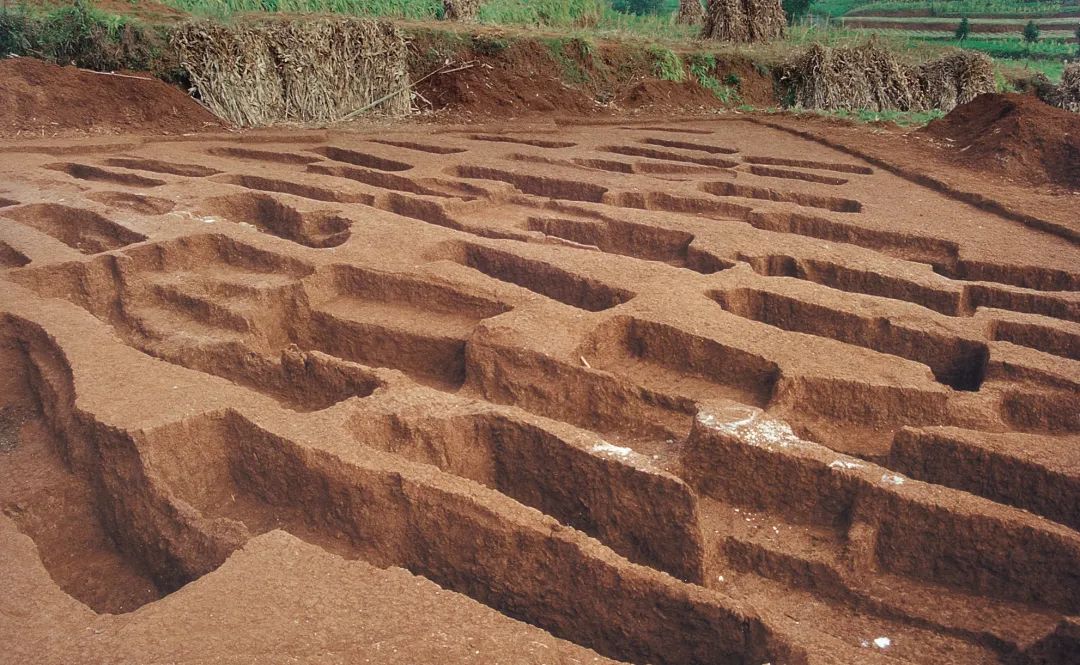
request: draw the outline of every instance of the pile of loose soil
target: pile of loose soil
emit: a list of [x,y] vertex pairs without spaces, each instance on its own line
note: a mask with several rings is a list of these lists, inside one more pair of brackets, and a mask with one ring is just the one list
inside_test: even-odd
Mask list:
[[1080,187],[1080,116],[1048,105],[1034,97],[1015,94],[986,94],[958,107],[944,117],[931,123],[922,131],[935,139],[951,142],[953,159],[969,168],[995,170],[1008,173],[1009,177],[1025,180],[1033,184],[1054,184],[1074,188]]
[[12,58],[0,61],[0,136],[49,136],[79,133],[144,133],[165,134],[188,133],[222,126],[222,122],[182,91],[147,74],[117,76],[91,72],[72,67],[64,67],[31,58]]
[[696,107],[715,108],[723,106],[712,92],[696,82],[676,82],[658,79],[643,79],[630,87],[616,101],[622,108],[649,110],[683,110]]

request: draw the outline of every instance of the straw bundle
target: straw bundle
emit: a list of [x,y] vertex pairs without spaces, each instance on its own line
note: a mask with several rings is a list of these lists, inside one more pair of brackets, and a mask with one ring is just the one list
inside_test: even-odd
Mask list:
[[330,122],[379,101],[371,111],[388,115],[406,115],[411,109],[406,62],[406,42],[390,22],[351,18],[288,20],[230,24],[192,23],[178,27],[173,33],[173,44],[179,51],[181,64],[189,73],[203,101],[214,113],[240,126],[259,126],[281,121]]
[[780,0],[708,0],[702,38],[741,43],[752,43],[772,40],[784,36],[786,24],[785,16]]
[[865,109],[875,111],[894,109],[910,110],[915,107],[921,107],[921,101],[912,96],[914,80],[906,68],[896,61],[890,53],[873,42],[857,46],[832,48],[817,44],[813,45],[786,67],[784,78],[790,87],[792,105],[812,109],[858,110]]
[[921,65],[915,70],[926,107],[940,109],[947,111],[958,105],[967,103],[980,94],[996,91],[992,60],[985,54],[972,51],[957,51]]
[[703,23],[705,19],[705,12],[700,0],[680,0],[678,10],[675,19],[675,23],[681,25],[698,25]]
[[213,113],[239,126],[252,126],[263,125],[283,117],[285,108],[283,82],[262,29],[251,25],[238,24],[227,27],[219,24],[206,23],[180,27],[173,35],[173,43],[179,50],[181,67],[188,71],[201,99]]
[[1053,98],[1056,105],[1066,110],[1074,112],[1080,112],[1080,63],[1076,62],[1066,65],[1063,71],[1061,83],[1057,88]]
[[950,110],[982,93],[994,91],[995,85],[991,61],[985,55],[971,52],[955,52],[915,67],[902,63],[889,51],[872,40],[862,45],[831,48],[816,43],[785,66],[782,81],[788,88],[790,105],[809,109],[889,111],[920,111],[930,109]]
[[476,19],[479,10],[480,0],[443,0],[444,12],[446,20],[472,21]]

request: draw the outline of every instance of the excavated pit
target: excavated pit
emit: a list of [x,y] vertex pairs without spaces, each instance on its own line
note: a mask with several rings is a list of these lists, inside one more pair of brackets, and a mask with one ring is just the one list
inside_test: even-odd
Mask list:
[[[408,601],[402,592],[354,592],[357,575],[415,575],[415,601],[429,608],[461,607],[429,636],[395,623],[397,662],[451,662],[422,649],[443,634],[478,634],[471,662],[528,662],[497,647],[541,644],[537,662],[700,664],[1070,663],[1080,611],[1080,437],[1080,248],[1070,241],[866,164],[852,154],[740,118],[663,125],[534,127],[307,132],[283,130],[255,138],[123,142],[20,149],[20,163],[0,167],[0,521],[0,633],[19,655],[48,640],[47,663],[137,661],[143,647],[257,592],[305,599],[304,588],[324,589],[302,612],[305,635],[345,635],[332,647],[354,659],[380,656],[348,618],[392,616]],[[290,605],[271,595],[245,605],[236,638],[202,644],[206,661],[256,662],[248,640],[313,663],[332,648],[274,640],[295,630]]]

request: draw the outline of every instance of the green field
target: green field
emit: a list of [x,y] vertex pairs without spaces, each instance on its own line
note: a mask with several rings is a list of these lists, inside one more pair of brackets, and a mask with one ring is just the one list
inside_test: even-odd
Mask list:
[[[820,29],[864,36],[873,34],[914,51],[929,48],[957,47],[987,53],[1012,74],[1039,72],[1059,81],[1065,61],[1080,57],[1080,46],[1076,42],[1076,31],[1080,23],[1080,16],[1054,17],[1049,16],[1064,11],[1080,11],[1078,2],[1026,2],[1019,0],[881,0],[868,2],[864,0],[817,0],[811,4],[810,15],[825,18],[828,26]],[[991,24],[1011,26],[1007,32],[973,32],[962,42],[955,39],[954,32],[960,18],[967,16],[972,27]],[[1042,29],[1037,43],[1027,43],[1020,37],[1024,26],[1029,20],[1036,20]],[[845,17],[875,21],[876,27],[843,26]],[[888,16],[888,12],[905,11],[928,11],[929,16]],[[891,23],[898,24],[896,30],[885,26]]]
[[840,17],[856,11],[862,16],[882,12],[928,10],[935,16],[1028,15],[1035,16],[1080,9],[1075,2],[1069,3],[1050,1],[992,0],[883,0],[877,1],[855,0],[818,0],[812,3],[812,12],[823,16]]
[[[609,0],[487,0],[480,7],[479,22],[486,24],[584,29],[600,34],[631,34],[654,38],[685,39],[694,36],[696,29],[672,24],[671,17],[678,4],[678,0],[665,0],[660,13],[640,16],[616,11]],[[227,18],[237,14],[259,12],[306,13],[331,13],[425,20],[440,19],[443,11],[441,0],[163,0],[165,4],[195,16]]]

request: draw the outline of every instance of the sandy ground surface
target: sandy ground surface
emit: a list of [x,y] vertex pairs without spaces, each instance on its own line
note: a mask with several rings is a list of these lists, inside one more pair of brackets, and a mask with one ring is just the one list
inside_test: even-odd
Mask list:
[[1068,662],[1077,653],[1080,604],[1080,260],[1075,220],[1054,208],[1070,194],[1039,189],[1048,206],[1029,207],[1003,183],[990,189],[943,163],[923,165],[880,142],[788,118],[728,116],[713,120],[376,128],[369,131],[270,131],[185,137],[84,138],[0,144],[0,601],[0,641],[17,662],[719,663],[939,663]]

